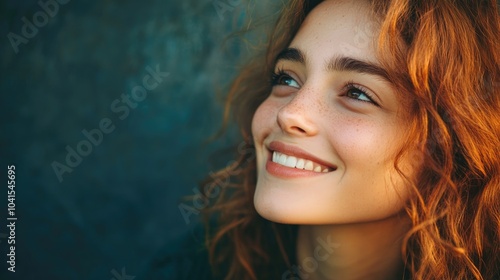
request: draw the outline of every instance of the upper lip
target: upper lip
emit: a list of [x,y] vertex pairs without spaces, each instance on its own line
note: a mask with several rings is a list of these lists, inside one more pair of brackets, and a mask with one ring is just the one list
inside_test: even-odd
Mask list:
[[333,170],[338,169],[336,168],[338,167],[333,164],[323,160],[313,155],[308,153],[300,148],[293,146],[277,141],[273,141],[269,144],[268,148],[269,150],[274,151],[288,155],[297,157],[312,161],[324,166],[331,168]]

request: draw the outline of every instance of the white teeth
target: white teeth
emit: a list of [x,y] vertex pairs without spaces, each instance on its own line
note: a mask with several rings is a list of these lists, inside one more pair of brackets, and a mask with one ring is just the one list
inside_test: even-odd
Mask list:
[[304,169],[306,170],[313,171],[313,163],[312,161],[306,160],[305,163]]
[[277,162],[282,165],[285,165],[287,157],[286,155],[282,154],[280,154],[280,155]]
[[294,168],[295,167],[297,162],[297,158],[296,158],[292,156],[288,156],[286,161],[285,166]]
[[296,168],[300,169],[304,169],[305,164],[305,160],[303,159],[298,159],[296,166]]
[[294,157],[295,156],[290,156],[277,152],[273,152],[272,159],[273,162],[292,168],[303,169],[320,173],[326,173],[330,170],[327,168],[322,169],[322,166],[319,165],[312,162],[312,161]]

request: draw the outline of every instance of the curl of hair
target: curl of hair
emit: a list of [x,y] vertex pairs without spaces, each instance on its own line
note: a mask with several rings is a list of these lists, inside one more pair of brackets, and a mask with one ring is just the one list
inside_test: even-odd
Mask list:
[[[406,236],[402,252],[412,279],[474,279],[489,280],[500,279],[500,43],[500,18],[498,1],[474,0],[387,0],[372,1],[374,16],[380,20],[381,31],[378,40],[378,54],[401,98],[408,105],[411,124],[405,135],[407,140],[395,160],[395,167],[406,179],[413,193],[405,210],[414,224]],[[257,108],[271,92],[270,76],[278,53],[288,46],[306,16],[320,1],[293,0],[285,5],[270,36],[267,50],[256,55],[240,73],[230,88],[226,105],[225,120],[233,116],[238,124],[246,147],[234,164],[211,176],[211,181],[232,180],[221,191],[213,204],[204,209],[206,225],[209,229],[206,241],[215,272],[227,279],[279,279],[290,267],[295,248],[296,226],[276,224],[261,218],[254,209],[253,202],[256,181],[255,158],[252,146],[251,121]],[[410,177],[399,169],[399,161],[410,155],[418,165],[416,176]]]

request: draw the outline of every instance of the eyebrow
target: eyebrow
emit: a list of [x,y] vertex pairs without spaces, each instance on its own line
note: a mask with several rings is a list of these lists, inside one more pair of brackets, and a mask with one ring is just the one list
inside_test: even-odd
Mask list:
[[[326,68],[329,71],[338,71],[355,72],[359,73],[379,76],[389,81],[388,75],[387,71],[383,68],[375,64],[357,59],[350,57],[342,56],[338,56],[328,60]],[[300,63],[304,65],[306,61],[306,57],[303,52],[298,49],[294,48],[287,48],[280,52],[275,61],[276,64],[281,60],[287,60]]]
[[285,49],[279,53],[275,61],[275,64],[281,60],[287,60],[300,63],[305,64],[305,56],[300,50],[293,48],[287,48]]

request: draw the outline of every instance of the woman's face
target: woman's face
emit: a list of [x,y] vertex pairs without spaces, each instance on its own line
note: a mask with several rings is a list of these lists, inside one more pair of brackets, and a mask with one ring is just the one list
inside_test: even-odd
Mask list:
[[328,224],[366,222],[386,218],[401,211],[409,193],[393,167],[395,156],[402,144],[402,133],[405,129],[404,109],[393,88],[385,77],[385,70],[379,67],[374,48],[378,28],[369,11],[369,4],[358,1],[342,2],[324,1],[310,13],[288,48],[278,56],[273,78],[274,86],[270,95],[258,108],[253,118],[252,129],[256,149],[258,179],[254,201],[256,209],[261,216],[275,222],[297,224]]

